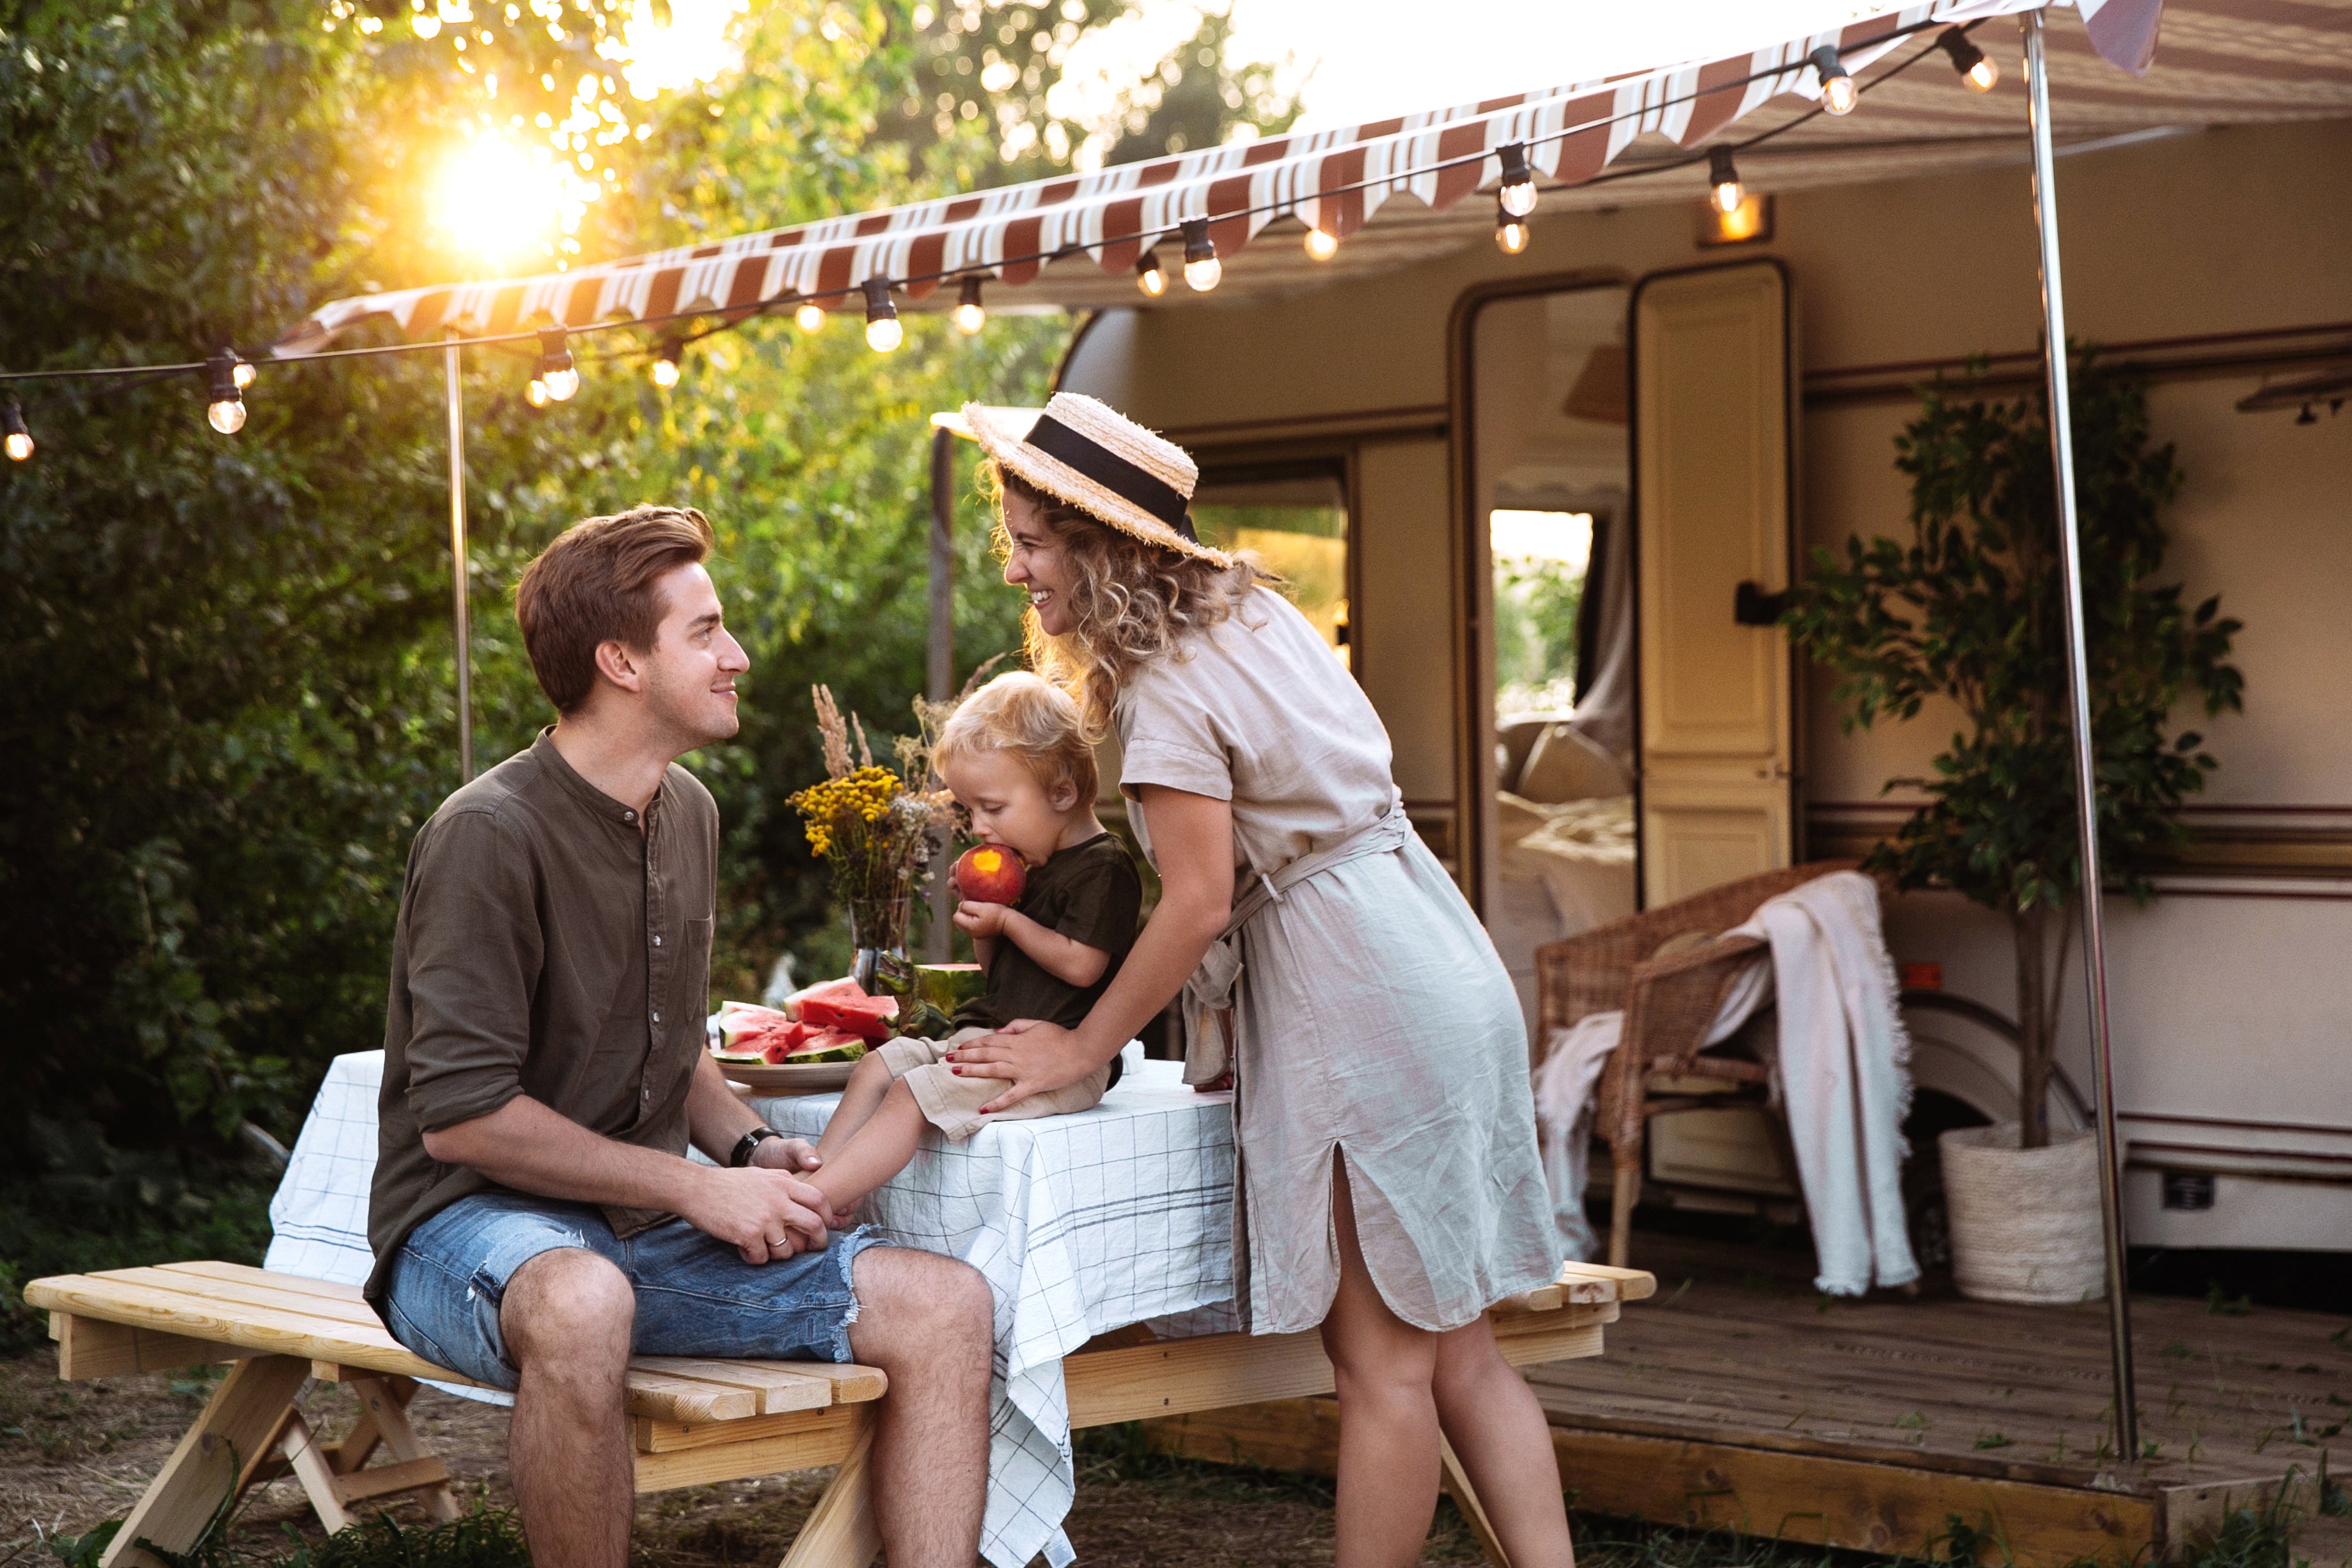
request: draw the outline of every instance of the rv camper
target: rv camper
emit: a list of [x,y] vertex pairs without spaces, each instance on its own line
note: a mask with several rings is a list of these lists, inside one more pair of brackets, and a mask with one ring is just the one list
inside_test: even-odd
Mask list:
[[[2012,141],[1991,153],[1860,148],[1780,169],[1758,148],[1745,215],[1726,224],[1696,182],[1598,184],[1546,195],[1517,255],[1473,233],[1381,268],[1318,277],[1297,224],[1270,226],[1250,250],[1283,255],[1280,286],[1163,296],[1099,311],[1066,359],[1062,385],[1100,396],[1191,447],[1203,468],[1196,514],[1205,532],[1263,551],[1353,668],[1387,723],[1412,818],[1483,914],[1533,1014],[1537,945],[1748,872],[1867,850],[1916,801],[1885,782],[1918,773],[1952,728],[1940,714],[1843,733],[1822,674],[1796,661],[1769,611],[1815,546],[1908,530],[1894,443],[1925,382],[1986,355],[2004,395],[2026,395],[2040,374],[2034,229],[2024,151]],[[2222,766],[2188,816],[2195,841],[2145,908],[2109,900],[2111,1003],[2129,1235],[2138,1246],[2347,1249],[2352,1228],[2352,730],[2340,712],[2352,663],[2352,416],[2258,393],[2352,361],[2352,123],[2337,121],[2206,129],[2189,123],[2074,138],[2057,166],[2073,332],[2147,372],[2153,424],[2186,471],[2166,573],[2243,620],[2244,713],[2198,725]],[[1915,1132],[2014,1114],[2011,941],[2005,922],[1951,894],[1919,890],[1889,906],[1888,942],[1898,963],[1940,967],[1942,997],[1913,995]],[[1791,1206],[1798,1190],[1758,1112],[1728,1108],[1661,1117],[1649,1142],[1645,1199],[1706,1208]],[[2076,971],[2053,1123],[2083,1121],[2089,1061]]]

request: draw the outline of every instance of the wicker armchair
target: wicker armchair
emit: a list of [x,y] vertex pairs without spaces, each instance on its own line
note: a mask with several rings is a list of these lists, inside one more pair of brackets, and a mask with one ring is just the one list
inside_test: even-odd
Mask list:
[[[1622,1041],[1602,1072],[1594,1125],[1612,1146],[1613,1178],[1609,1262],[1623,1267],[1630,1253],[1631,1218],[1643,1175],[1646,1120],[1674,1110],[1768,1100],[1775,1068],[1770,1062],[1702,1052],[1704,1038],[1733,979],[1765,953],[1759,939],[1720,935],[1746,921],[1763,902],[1820,876],[1857,868],[1854,860],[1824,860],[1751,876],[1537,949],[1539,1031],[1548,1051],[1552,1034],[1595,1012],[1623,1009]],[[1658,1075],[1728,1080],[1730,1090],[1652,1092]],[[1688,932],[1708,937],[1658,957],[1660,948]]]

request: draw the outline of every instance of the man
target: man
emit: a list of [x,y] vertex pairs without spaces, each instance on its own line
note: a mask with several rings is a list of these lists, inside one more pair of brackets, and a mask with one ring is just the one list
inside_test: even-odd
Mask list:
[[[891,1380],[877,1422],[873,1491],[877,1521],[894,1568],[971,1568],[984,1500],[992,1307],[986,1282],[960,1260],[884,1246],[866,1229],[827,1239],[820,1195],[796,1176],[816,1163],[806,1143],[779,1137],[731,1095],[703,1044],[719,827],[712,797],[674,758],[738,731],[736,679],[748,667],[703,564],[713,535],[699,511],[646,506],[572,527],[524,572],[517,616],[539,682],[561,716],[533,744],[451,795],[415,838],[395,937],[370,1233],[377,1263],[366,1293],[396,1338],[428,1360],[517,1394],[509,1449],[516,1496],[534,1561],[554,1568],[624,1568],[634,1496],[624,1376],[634,1353],[855,1361],[881,1367]],[[685,1159],[689,1141],[717,1165]]]

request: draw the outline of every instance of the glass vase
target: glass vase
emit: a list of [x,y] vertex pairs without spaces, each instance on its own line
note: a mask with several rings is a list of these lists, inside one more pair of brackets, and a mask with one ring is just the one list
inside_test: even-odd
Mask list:
[[851,978],[869,995],[879,994],[885,988],[880,983],[886,973],[907,973],[908,958],[906,946],[911,903],[911,889],[902,884],[892,895],[848,900],[853,949]]

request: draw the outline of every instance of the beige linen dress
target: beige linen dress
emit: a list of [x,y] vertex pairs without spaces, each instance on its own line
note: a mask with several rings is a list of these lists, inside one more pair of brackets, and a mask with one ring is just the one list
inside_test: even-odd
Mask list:
[[[1513,987],[1482,926],[1432,853],[1409,832],[1400,850],[1348,860],[1288,889],[1242,929],[1235,1069],[1237,1264],[1247,1269],[1244,1298],[1253,1332],[1276,1334],[1315,1327],[1328,1313],[1339,1276],[1331,1201],[1334,1152],[1344,1155],[1366,1266],[1387,1303],[1402,1320],[1431,1331],[1460,1328],[1501,1297],[1550,1282],[1562,1257],[1539,1163],[1521,1015]],[[1344,841],[1381,816],[1396,800],[1388,736],[1369,701],[1315,628],[1279,594],[1261,587],[1233,618],[1132,676],[1116,705],[1125,795],[1149,784],[1231,801],[1240,892],[1252,878]],[[1134,811],[1138,836],[1150,855],[1148,813]]]

